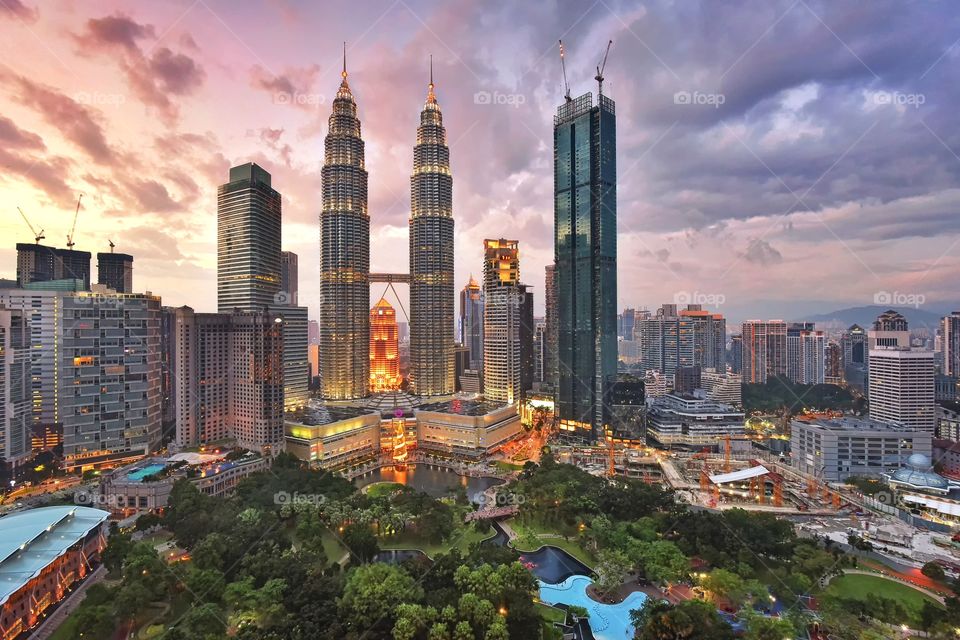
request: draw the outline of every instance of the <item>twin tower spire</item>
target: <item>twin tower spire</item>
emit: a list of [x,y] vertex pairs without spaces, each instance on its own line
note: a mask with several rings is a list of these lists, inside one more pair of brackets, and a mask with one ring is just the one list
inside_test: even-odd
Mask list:
[[[342,79],[334,100],[324,144],[324,165],[322,169],[322,207],[320,215],[320,331],[319,362],[324,400],[350,400],[369,396],[370,235],[364,146],[355,100],[347,81],[346,48],[344,44]],[[431,55],[428,91],[417,131],[411,179],[411,212],[409,220],[409,276],[392,278],[410,282],[410,390],[420,396],[440,396],[454,393],[454,253],[452,203],[452,184],[446,135],[434,89]]]

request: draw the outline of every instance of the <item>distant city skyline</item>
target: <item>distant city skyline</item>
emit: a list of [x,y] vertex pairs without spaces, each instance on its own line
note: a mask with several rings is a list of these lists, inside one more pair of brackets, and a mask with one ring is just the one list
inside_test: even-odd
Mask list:
[[[614,39],[604,87],[620,106],[619,243],[619,307],[656,307],[683,292],[725,296],[719,310],[733,322],[750,316],[802,318],[786,311],[809,299],[814,312],[872,303],[878,291],[924,297],[926,304],[955,301],[954,285],[960,272],[952,213],[960,202],[956,99],[959,16],[944,5],[748,2],[701,6],[632,2],[517,6],[505,11],[467,1],[444,5],[374,2],[359,6],[295,7],[288,3],[238,7],[222,2],[139,5],[108,1],[95,6],[23,1],[0,10],[0,31],[9,47],[30,61],[29,69],[12,67],[0,74],[3,96],[4,194],[11,209],[0,219],[0,232],[13,241],[30,242],[33,236],[13,209],[19,204],[52,246],[64,246],[76,195],[85,194],[76,233],[76,250],[106,252],[108,239],[137,260],[137,289],[160,294],[165,303],[212,311],[216,288],[216,187],[231,166],[250,161],[263,165],[284,197],[284,248],[301,256],[301,302],[318,315],[316,219],[319,212],[322,141],[340,67],[340,43],[345,40],[369,153],[372,271],[393,272],[407,265],[409,156],[431,52],[444,97],[444,113],[458,186],[455,281],[460,287],[482,264],[482,238],[507,230],[521,242],[527,273],[541,272],[552,257],[550,129],[554,105],[563,92],[555,38],[563,33],[572,92],[597,91],[592,77],[607,39]],[[13,278],[13,242],[0,249],[1,277]],[[543,292],[535,281],[536,315],[543,315]],[[766,312],[733,310],[763,300]]]

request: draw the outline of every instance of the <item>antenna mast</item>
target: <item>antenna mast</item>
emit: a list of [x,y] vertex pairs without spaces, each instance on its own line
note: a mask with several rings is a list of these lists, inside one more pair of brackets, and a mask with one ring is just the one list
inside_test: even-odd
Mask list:
[[559,40],[559,46],[561,63],[565,93],[564,95],[566,103],[572,101],[570,94],[570,88],[567,79],[565,68],[565,61],[564,48],[561,40]]
[[603,59],[601,64],[597,66],[597,74],[594,79],[598,82],[598,94],[602,96],[602,86],[604,78],[603,73],[607,60],[610,48],[612,44],[612,40],[609,40],[606,49]]

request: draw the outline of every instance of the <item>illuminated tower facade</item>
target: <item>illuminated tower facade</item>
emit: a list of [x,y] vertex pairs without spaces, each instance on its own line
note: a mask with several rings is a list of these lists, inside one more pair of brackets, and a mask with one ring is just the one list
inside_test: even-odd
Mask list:
[[485,397],[490,400],[509,403],[519,400],[521,389],[521,365],[520,314],[521,292],[519,286],[519,253],[517,240],[487,239],[484,243],[484,291],[485,303],[484,312],[483,385]]
[[386,300],[382,299],[370,310],[370,336],[369,351],[370,373],[370,392],[375,393],[397,390],[400,385],[398,328],[395,310]]
[[452,180],[446,136],[441,111],[434,92],[431,62],[431,79],[425,104],[421,112],[414,155],[414,171],[411,177],[411,216],[409,221],[410,293],[410,380],[413,393],[424,396],[447,395],[455,392],[454,243],[454,221],[452,215]]
[[364,144],[355,101],[347,81],[346,63],[344,58],[342,81],[334,99],[325,142],[325,157],[322,172],[322,210],[320,215],[321,255],[320,283],[321,295],[319,358],[323,397],[328,400],[354,399],[367,396],[369,387],[369,284],[370,240],[367,201],[367,174],[364,163]]

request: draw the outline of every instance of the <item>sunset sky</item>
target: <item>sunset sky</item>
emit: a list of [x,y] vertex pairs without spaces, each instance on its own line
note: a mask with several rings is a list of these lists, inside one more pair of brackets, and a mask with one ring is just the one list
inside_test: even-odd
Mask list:
[[106,252],[108,239],[135,258],[134,289],[157,292],[168,305],[215,310],[216,189],[233,165],[254,160],[273,174],[273,186],[283,194],[283,248],[299,253],[301,302],[316,311],[320,177],[327,120],[340,73],[342,42],[346,41],[350,84],[358,103],[369,171],[372,271],[405,272],[412,150],[433,54],[436,89],[447,129],[454,183],[457,289],[481,269],[482,239],[503,236],[521,241],[521,278],[533,286],[542,311],[544,267],[552,258],[552,116],[563,95],[557,39],[564,39],[572,95],[596,91],[595,68],[612,38],[603,91],[617,102],[618,133],[619,303],[653,308],[684,293],[711,296],[735,321],[747,315],[778,317],[872,303],[879,290],[922,295],[928,304],[954,303],[960,278],[960,14],[953,2],[851,1],[663,2],[482,2],[478,0],[340,2],[157,0],[149,2],[0,0],[0,187],[4,210],[0,218],[0,277],[15,277],[15,243],[33,241],[17,205],[47,234],[46,244],[64,245],[79,192],[85,195],[76,234],[76,249]]

